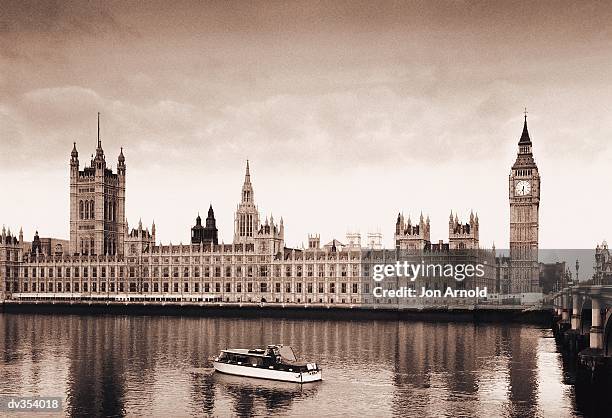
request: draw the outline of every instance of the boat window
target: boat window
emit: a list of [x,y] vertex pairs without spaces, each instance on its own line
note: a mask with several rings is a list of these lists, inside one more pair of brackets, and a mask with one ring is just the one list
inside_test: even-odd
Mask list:
[[284,346],[279,348],[279,351],[282,358],[286,360],[294,362],[297,361],[296,357],[291,347],[289,346]]

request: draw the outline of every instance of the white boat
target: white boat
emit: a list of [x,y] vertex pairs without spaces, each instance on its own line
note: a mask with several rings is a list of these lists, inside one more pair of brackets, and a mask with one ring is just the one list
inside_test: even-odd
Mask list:
[[322,369],[315,363],[298,362],[296,357],[291,347],[280,345],[270,345],[265,349],[230,349],[224,350],[212,361],[215,371],[222,373],[241,376],[299,383],[308,383],[322,380]]

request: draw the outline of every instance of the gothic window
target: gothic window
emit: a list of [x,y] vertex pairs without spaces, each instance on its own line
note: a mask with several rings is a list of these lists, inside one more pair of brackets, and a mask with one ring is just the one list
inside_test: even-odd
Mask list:
[[83,202],[81,199],[79,202],[79,217],[80,219],[84,219],[84,207]]
[[90,243],[90,254],[93,255],[94,253],[94,240],[95,239],[91,238]]
[[93,219],[95,218],[94,213],[95,215],[94,206],[94,201],[92,201],[94,200],[90,201],[90,218]]
[[85,201],[84,204],[84,219],[89,219],[89,205],[88,201]]

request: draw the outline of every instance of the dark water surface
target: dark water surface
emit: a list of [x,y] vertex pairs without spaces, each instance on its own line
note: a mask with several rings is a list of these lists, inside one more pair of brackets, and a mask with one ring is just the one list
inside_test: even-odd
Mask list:
[[[92,316],[9,314],[0,314],[0,395],[41,396],[61,396],[64,400],[64,415],[154,416],[419,416],[581,416],[592,404],[593,391],[574,386],[571,370],[565,367],[550,330],[533,326],[494,324],[369,321],[196,318],[132,316]],[[323,366],[323,382],[303,386],[211,374],[209,359],[222,349],[262,346],[271,343],[290,344],[302,359],[317,361]]]

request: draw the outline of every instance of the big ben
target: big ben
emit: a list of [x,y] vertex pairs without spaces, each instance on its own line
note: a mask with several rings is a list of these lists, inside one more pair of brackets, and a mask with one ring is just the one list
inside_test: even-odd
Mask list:
[[509,177],[510,229],[510,256],[511,262],[510,293],[516,294],[521,293],[540,292],[539,279],[538,252],[539,212],[540,194],[540,176],[532,152],[532,144],[527,126],[527,115],[525,111],[524,127],[518,145],[518,151],[516,160],[512,167]]

